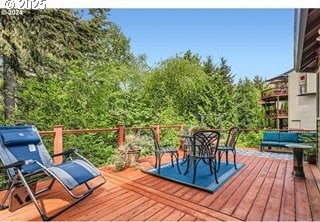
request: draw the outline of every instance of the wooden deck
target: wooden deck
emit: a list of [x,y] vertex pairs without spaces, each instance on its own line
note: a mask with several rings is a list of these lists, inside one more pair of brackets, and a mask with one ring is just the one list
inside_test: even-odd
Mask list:
[[[239,156],[238,161],[246,165],[241,170],[217,191],[212,194],[142,173],[138,168],[115,173],[106,168],[100,168],[108,182],[83,201],[74,206],[56,218],[57,221],[66,220],[151,220],[177,221],[212,220],[302,220],[320,220],[320,171],[317,166],[305,164],[306,180],[295,179],[291,176],[292,168],[292,160],[277,160],[259,157]],[[41,199],[41,204],[45,204],[47,212],[52,212],[65,205],[69,199],[57,184],[50,193]],[[0,219],[8,221],[15,220],[41,220],[33,204],[29,205],[12,213],[7,210],[0,211]],[[150,167],[154,158],[144,158],[141,163],[141,167]]]

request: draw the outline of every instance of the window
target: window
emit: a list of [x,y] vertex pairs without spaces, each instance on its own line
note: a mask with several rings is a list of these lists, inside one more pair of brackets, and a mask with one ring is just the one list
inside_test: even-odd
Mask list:
[[300,74],[299,77],[299,94],[306,94],[307,92],[307,75],[305,74]]

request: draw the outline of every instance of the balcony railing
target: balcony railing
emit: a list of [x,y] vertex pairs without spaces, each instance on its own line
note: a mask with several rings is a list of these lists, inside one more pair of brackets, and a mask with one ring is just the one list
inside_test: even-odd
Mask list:
[[270,88],[262,91],[261,94],[261,99],[264,100],[270,98],[272,98],[278,96],[287,96],[288,94],[288,88],[286,87],[282,88]]
[[278,109],[275,111],[276,110],[271,110],[266,113],[268,118],[288,118],[288,109]]

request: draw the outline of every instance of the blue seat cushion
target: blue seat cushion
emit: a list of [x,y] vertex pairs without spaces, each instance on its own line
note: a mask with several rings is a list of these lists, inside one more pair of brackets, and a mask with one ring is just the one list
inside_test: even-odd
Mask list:
[[280,138],[279,142],[284,142],[295,143],[299,142],[298,139],[298,133],[286,132],[280,132]]
[[49,171],[56,175],[63,183],[65,185],[71,190],[79,185],[80,185],[94,178],[100,174],[98,170],[84,161],[82,160],[72,160],[74,161],[69,161],[56,166],[48,167]]
[[263,141],[279,141],[279,132],[264,132],[263,135]]
[[[19,145],[10,147],[9,146],[9,150],[13,156],[18,160],[16,161],[25,160],[33,160],[42,163],[42,161],[39,152],[39,147],[36,145],[32,145],[31,144],[32,148],[30,151],[29,145]],[[22,173],[31,173],[39,169],[40,169],[39,165],[35,163],[33,163],[26,165],[22,166]]]
[[275,141],[274,141],[262,141],[261,146],[265,146],[276,147],[285,146],[280,143]]
[[3,142],[4,145],[8,147],[23,145],[30,144],[37,144],[40,142],[40,138],[37,133],[32,131],[33,130],[22,129],[24,130],[17,130],[5,132],[2,132],[1,135]]

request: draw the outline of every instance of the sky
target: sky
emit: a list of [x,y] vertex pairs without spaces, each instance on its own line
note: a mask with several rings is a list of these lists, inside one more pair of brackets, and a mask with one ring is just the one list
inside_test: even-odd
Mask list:
[[194,53],[200,55],[203,60],[210,55],[217,64],[222,56],[228,61],[236,80],[246,76],[252,79],[255,75],[259,75],[265,78],[271,78],[287,71],[293,68],[294,14],[294,9],[112,9],[109,13],[109,19],[120,27],[125,36],[130,39],[130,43],[132,51],[135,55],[144,54],[148,57],[147,61],[150,66],[154,67],[161,61],[169,58],[177,54],[182,54],[189,49]]

